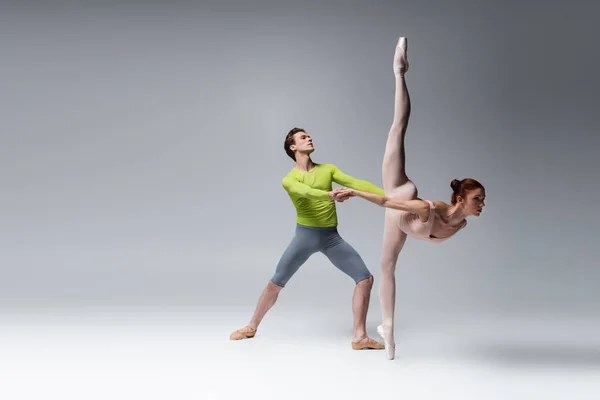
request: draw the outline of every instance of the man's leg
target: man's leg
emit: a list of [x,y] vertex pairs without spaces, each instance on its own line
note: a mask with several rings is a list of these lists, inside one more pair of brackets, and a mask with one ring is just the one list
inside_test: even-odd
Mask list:
[[374,279],[372,275],[356,283],[352,300],[352,307],[354,319],[354,327],[353,342],[363,342],[369,339],[366,330],[366,318],[370,301],[371,290],[372,290]]
[[254,337],[259,325],[266,314],[275,303],[281,290],[289,280],[306,261],[311,255],[318,251],[318,240],[313,237],[304,229],[298,228],[294,237],[280,259],[273,277],[261,294],[256,308],[250,323],[243,328],[235,331],[231,334],[230,339],[235,340],[245,339]]
[[[261,322],[264,317],[269,310],[275,303],[282,288],[283,287],[277,285],[270,281],[269,281],[262,293],[259,299],[257,306],[250,322],[248,325],[238,331],[234,332],[231,337],[232,340],[248,338],[253,337]],[[240,332],[247,335],[239,335]],[[239,332],[237,335],[236,332]]]
[[356,284],[352,301],[352,307],[354,318],[354,329],[352,343],[353,349],[384,349],[383,345],[368,337],[366,330],[366,320],[370,299],[371,290],[373,285],[373,277],[360,256],[356,250],[349,244],[336,232],[332,232],[327,239],[324,249],[322,251],[335,266],[354,280]]

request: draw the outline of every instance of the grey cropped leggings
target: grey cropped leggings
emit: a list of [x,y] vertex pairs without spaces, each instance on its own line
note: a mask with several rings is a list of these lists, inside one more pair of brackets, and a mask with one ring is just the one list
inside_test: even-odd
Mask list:
[[357,283],[371,276],[372,275],[362,259],[355,249],[351,246],[338,234],[337,227],[330,227],[324,228],[303,226],[297,223],[295,235],[281,257],[271,282],[283,288],[288,281],[307,260],[310,256],[317,252],[321,252],[339,269],[350,277]]

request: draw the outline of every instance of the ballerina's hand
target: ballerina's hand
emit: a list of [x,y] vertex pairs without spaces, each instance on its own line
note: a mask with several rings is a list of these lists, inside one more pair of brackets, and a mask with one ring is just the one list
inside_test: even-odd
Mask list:
[[354,190],[352,189],[351,189],[344,188],[338,191],[337,190],[336,196],[339,202],[340,201],[344,201],[350,198],[355,196]]

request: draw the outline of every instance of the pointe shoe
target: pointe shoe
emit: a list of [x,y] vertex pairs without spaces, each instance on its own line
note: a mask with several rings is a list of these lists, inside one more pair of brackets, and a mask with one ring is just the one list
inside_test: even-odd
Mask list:
[[230,336],[230,340],[240,340],[244,339],[253,338],[254,337],[256,333],[256,329],[250,328],[252,330],[249,332],[244,332],[240,329],[233,332]]
[[376,328],[379,335],[380,335],[384,342],[385,351],[387,356],[389,360],[393,360],[395,357],[395,343],[391,343],[387,341],[384,333],[383,326],[384,325],[380,325]]
[[393,68],[394,74],[402,76],[408,71],[409,65],[407,58],[407,37],[400,37],[397,44],[394,57]]
[[368,340],[364,342],[352,342],[352,349],[355,350],[362,350],[367,349],[380,350],[385,348],[383,347],[385,346],[371,338],[368,338]]

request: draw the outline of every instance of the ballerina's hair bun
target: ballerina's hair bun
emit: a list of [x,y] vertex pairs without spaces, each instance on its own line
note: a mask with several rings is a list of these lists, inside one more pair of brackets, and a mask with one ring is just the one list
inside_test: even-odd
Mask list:
[[453,179],[450,184],[451,187],[454,193],[458,193],[460,187],[461,181],[457,180],[458,179]]

